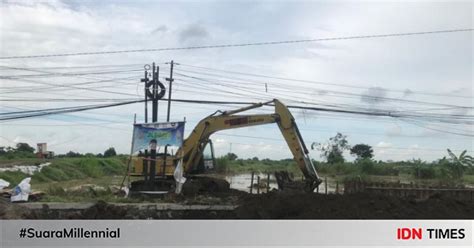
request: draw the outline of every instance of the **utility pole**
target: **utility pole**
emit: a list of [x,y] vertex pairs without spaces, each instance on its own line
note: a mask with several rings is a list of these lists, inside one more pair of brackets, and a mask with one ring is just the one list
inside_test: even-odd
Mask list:
[[168,102],[167,118],[167,122],[171,121],[170,120],[170,111],[171,103],[172,87],[172,83],[174,79],[173,78],[173,72],[174,62],[175,61],[171,60],[170,65],[170,77],[165,79],[168,81],[169,81]]
[[148,85],[148,81],[149,81],[148,77],[148,73],[149,65],[145,65],[144,78],[141,79],[141,82],[144,82],[144,93],[145,97],[144,108],[145,113],[144,118],[144,122],[147,123],[148,121]]
[[153,84],[153,88],[152,95],[153,93],[152,106],[153,111],[152,114],[152,122],[154,122],[154,123],[158,121],[158,96],[157,98],[158,90],[158,85],[159,71],[159,67],[156,67],[154,61],[152,66]]

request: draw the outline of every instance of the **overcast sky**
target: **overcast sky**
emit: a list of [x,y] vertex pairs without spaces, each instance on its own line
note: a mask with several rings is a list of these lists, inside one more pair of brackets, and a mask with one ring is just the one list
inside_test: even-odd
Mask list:
[[[301,101],[342,107],[430,114],[473,115],[473,32],[458,32],[441,34],[365,39],[339,40],[267,46],[244,47],[43,58],[1,59],[0,65],[24,69],[41,68],[36,72],[0,67],[1,76],[38,74],[52,71],[44,67],[76,67],[75,71],[122,70],[102,67],[77,69],[77,66],[123,65],[122,73],[81,76],[32,78],[36,82],[1,78],[1,99],[74,98],[143,99],[142,86],[139,82],[144,64],[158,63],[162,77],[169,75],[169,66],[163,63],[173,60],[181,64],[175,67],[174,97],[184,99],[251,101],[279,98],[287,104],[304,105]],[[40,1],[1,1],[0,10],[1,57],[13,56],[123,50],[306,39],[473,28],[473,2],[438,2],[369,3],[351,2],[324,3],[320,2],[268,1],[256,4],[248,1],[167,1]],[[430,161],[447,155],[446,148],[455,149],[457,154],[462,150],[473,150],[473,124],[448,124],[425,119],[404,119],[292,110],[307,144],[325,141],[339,132],[347,135],[350,144],[366,143],[374,147],[376,160],[403,160],[418,158]],[[47,142],[49,149],[57,153],[72,151],[99,153],[111,146],[126,154],[130,148],[133,117],[136,112],[139,123],[143,120],[143,103],[125,106],[77,113],[1,122],[0,145],[12,145],[17,142]],[[212,136],[218,156],[231,151],[242,157],[287,158],[292,157],[275,125],[268,125],[220,132]],[[188,134],[199,120],[219,109],[231,109],[235,106],[172,103],[172,120],[187,120],[186,129]],[[1,101],[1,112],[96,104],[92,102],[53,102]],[[231,71],[313,81],[321,83],[268,79],[195,68],[187,65]],[[104,91],[78,89],[74,84],[113,78],[117,80],[88,85]],[[222,85],[226,77],[237,77],[243,84]],[[165,120],[164,104],[160,104],[160,121]],[[272,113],[271,107],[251,113]],[[310,151],[313,158],[320,159],[318,151]],[[108,90],[123,93],[122,95],[103,92]],[[192,79],[188,76],[204,78],[208,81]],[[213,73],[223,75],[220,79],[214,78]],[[374,99],[360,95],[380,97]],[[470,107],[459,108],[446,105]]]

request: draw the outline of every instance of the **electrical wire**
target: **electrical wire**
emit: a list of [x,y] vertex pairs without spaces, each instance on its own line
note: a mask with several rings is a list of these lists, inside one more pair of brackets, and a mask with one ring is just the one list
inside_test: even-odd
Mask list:
[[100,51],[88,52],[66,53],[50,54],[30,55],[24,55],[6,56],[0,57],[0,60],[13,59],[26,59],[39,58],[62,57],[96,55],[114,54],[129,53],[150,52],[168,51],[187,50],[209,49],[224,48],[258,46],[292,44],[330,41],[360,39],[384,38],[391,37],[397,37],[421,35],[442,34],[462,32],[472,32],[474,29],[470,28],[465,28],[463,29],[458,29],[440,30],[416,32],[394,33],[378,34],[366,35],[360,35],[340,37],[332,37],[309,39],[294,40],[272,41],[260,42],[238,43],[230,44],[208,45],[181,47],[156,48],[142,49],[119,50],[111,51]]

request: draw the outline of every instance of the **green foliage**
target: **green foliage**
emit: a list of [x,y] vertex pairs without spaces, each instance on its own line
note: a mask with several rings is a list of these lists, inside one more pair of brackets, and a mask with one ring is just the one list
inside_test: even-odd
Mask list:
[[371,175],[388,176],[398,176],[400,173],[400,169],[399,169],[397,164],[389,163],[383,163],[379,164],[375,164],[374,169],[374,170]]
[[71,157],[70,158],[76,157],[80,157],[82,156],[81,154],[77,152],[70,151],[64,155],[67,157]]
[[353,174],[358,174],[357,167],[352,164],[346,163],[340,163],[334,164],[322,163],[316,168],[320,168],[321,172],[321,173],[325,173],[333,175]]
[[370,159],[367,158],[365,159],[358,160],[356,165],[360,168],[361,173],[366,174],[374,174],[375,171],[375,169],[376,171],[374,162]]
[[449,149],[447,149],[450,159],[443,158],[439,161],[441,177],[453,180],[457,180],[463,177],[464,173],[468,168],[472,168],[474,161],[472,157],[466,154],[468,150],[464,150],[458,157]]
[[452,159],[453,162],[462,166],[473,166],[474,162],[474,161],[473,157],[466,154],[468,150],[464,150],[459,156],[457,156],[449,149],[447,149],[448,153]]
[[242,173],[254,171],[255,172],[268,173],[285,170],[299,176],[301,172],[300,171],[293,159],[271,160],[267,158],[257,161],[253,159],[238,159],[234,161],[227,160],[228,166],[226,172],[233,173]]
[[371,159],[373,156],[373,150],[371,146],[364,144],[357,144],[350,149],[351,154],[357,156],[357,158],[358,160],[363,159]]
[[117,155],[117,154],[114,148],[112,147],[111,147],[105,151],[103,156],[106,157],[112,157]]
[[30,158],[35,158],[34,150],[36,150],[28,144],[26,143],[19,143],[17,144],[16,144],[15,148],[11,147],[0,147],[0,158],[3,158],[11,160],[15,159]]
[[34,153],[35,149],[28,144],[26,143],[17,143],[16,146],[16,151],[21,152],[30,153]]
[[320,144],[314,143],[310,146],[313,150],[315,146],[317,150],[321,151],[321,157],[326,158],[327,162],[331,164],[344,162],[343,154],[344,150],[346,150],[350,149],[350,147],[347,140],[347,136],[342,134],[338,132],[334,137],[332,137],[324,144],[318,143]]
[[437,176],[435,167],[431,165],[425,165],[421,166],[418,166],[414,168],[414,172],[415,178],[420,179],[433,179]]
[[237,159],[239,157],[234,153],[228,153],[226,156],[228,160],[233,161]]
[[229,165],[229,158],[227,156],[223,156],[216,159],[216,171],[219,172],[227,172]]
[[327,162],[330,164],[344,163],[344,158],[342,154],[342,152],[337,149],[332,149],[327,156]]
[[[51,165],[42,168],[41,172],[37,172],[32,176],[32,183],[37,182],[42,182],[65,181],[74,179],[97,178],[110,175],[122,175],[126,169],[126,164],[122,159],[114,158],[101,159],[97,158],[65,158],[61,159],[56,159],[51,161]],[[0,172],[0,178],[6,180],[12,184],[17,184],[24,178],[30,176],[21,172]]]
[[0,178],[5,180],[9,182],[10,183],[10,187],[13,187],[19,183],[25,178],[29,176],[27,174],[17,171],[6,171],[4,172],[0,172]]

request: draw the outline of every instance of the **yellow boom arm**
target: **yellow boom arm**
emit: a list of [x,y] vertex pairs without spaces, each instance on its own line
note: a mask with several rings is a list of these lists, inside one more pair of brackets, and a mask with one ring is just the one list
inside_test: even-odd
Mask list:
[[[185,139],[182,148],[176,153],[183,156],[185,172],[190,172],[198,164],[208,140],[211,134],[221,130],[231,129],[273,123],[277,123],[287,144],[293,155],[296,162],[303,173],[307,182],[311,184],[310,187],[318,186],[321,181],[308,154],[308,150],[303,140],[293,117],[289,110],[283,103],[276,99],[265,103],[259,103],[243,108],[231,111],[222,112],[221,114],[209,116],[199,122],[187,139]],[[259,107],[273,103],[275,109],[275,113],[271,114],[243,115],[234,115],[238,113]]]

